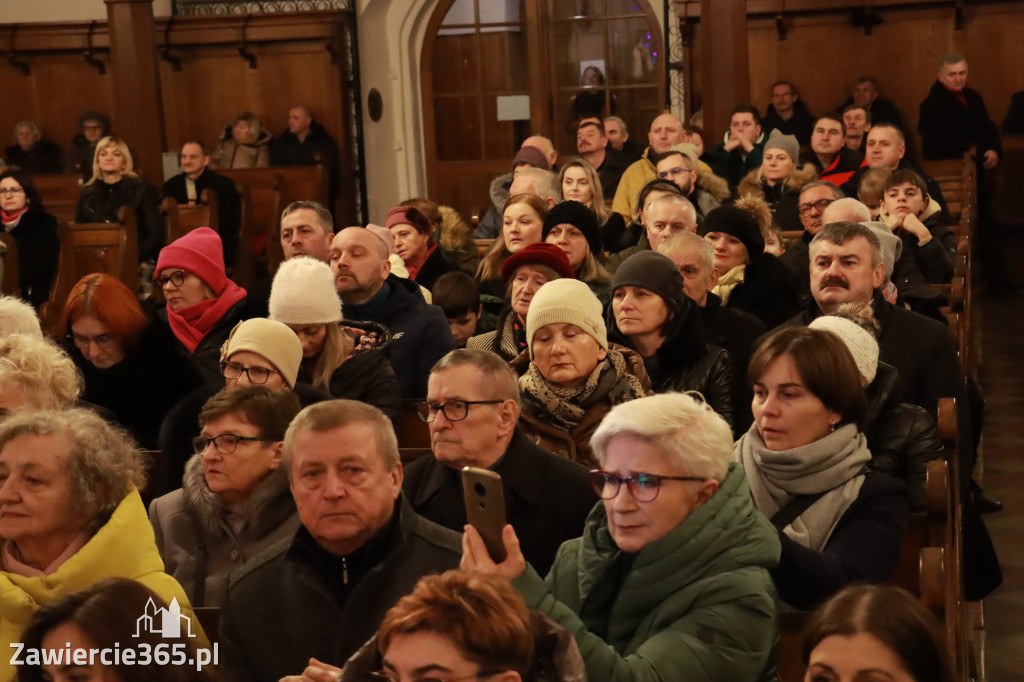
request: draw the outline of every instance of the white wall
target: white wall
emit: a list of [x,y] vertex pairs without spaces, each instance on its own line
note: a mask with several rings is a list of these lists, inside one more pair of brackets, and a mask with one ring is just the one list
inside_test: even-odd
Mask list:
[[[19,23],[103,20],[107,20],[107,8],[103,0],[0,0],[0,23]],[[171,0],[153,0],[154,16],[171,16]]]

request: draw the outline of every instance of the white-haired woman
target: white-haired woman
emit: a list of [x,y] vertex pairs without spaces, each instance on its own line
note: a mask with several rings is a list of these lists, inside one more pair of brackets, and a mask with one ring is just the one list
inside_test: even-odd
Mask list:
[[[176,598],[183,614],[191,618],[191,629],[203,643],[206,639],[179,584],[165,573],[139,493],[145,482],[144,460],[128,437],[91,411],[74,409],[62,411],[25,411],[6,418],[0,426],[0,648],[9,652],[39,607],[110,577],[127,577],[148,586],[168,602]],[[9,680],[15,671],[7,655],[0,660],[0,679]]]
[[75,406],[83,386],[82,379],[71,358],[54,344],[41,336],[22,334],[11,334],[0,339],[0,416],[22,410],[58,410]]
[[514,530],[507,525],[502,536],[509,556],[498,565],[490,559],[479,535],[469,526],[463,540],[462,567],[497,574],[511,580],[530,608],[545,614],[574,634],[591,680],[773,679],[775,627],[774,589],[768,571],[778,560],[780,548],[776,533],[766,519],[755,511],[741,467],[728,463],[733,441],[728,424],[703,403],[686,394],[662,394],[628,402],[611,409],[591,441],[601,468],[592,472],[595,489],[603,500],[590,514],[582,537],[563,544],[545,581],[523,559]]

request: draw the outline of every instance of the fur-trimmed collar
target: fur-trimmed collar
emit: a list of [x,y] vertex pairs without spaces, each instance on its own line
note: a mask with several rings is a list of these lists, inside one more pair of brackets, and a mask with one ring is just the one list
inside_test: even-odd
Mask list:
[[493,204],[497,209],[502,210],[510,195],[510,189],[513,179],[513,173],[509,172],[495,177],[490,184],[489,191],[490,197]]
[[[225,517],[225,504],[222,498],[210,490],[202,468],[202,455],[196,454],[191,457],[187,463],[182,486],[183,502],[186,509],[208,535],[215,537],[223,537],[229,532]],[[259,483],[244,506],[248,513],[246,528],[254,530],[258,534],[262,532],[262,526],[279,524],[281,520],[275,512],[283,506],[289,510],[284,519],[295,509],[284,467],[279,467]]]
[[[817,178],[817,169],[808,163],[795,167],[784,183],[785,191],[791,193],[799,193],[804,186]],[[739,184],[738,193],[741,197],[750,194],[764,198],[765,193],[762,185],[762,181],[759,177],[760,167],[750,171]]]

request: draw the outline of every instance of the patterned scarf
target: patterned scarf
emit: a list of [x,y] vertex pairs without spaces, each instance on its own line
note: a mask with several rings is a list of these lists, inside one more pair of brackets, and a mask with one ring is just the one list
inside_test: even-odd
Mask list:
[[723,306],[727,305],[730,296],[734,288],[740,283],[744,282],[745,270],[745,265],[740,265],[732,268],[720,278],[717,285],[713,288],[712,293],[720,297]]

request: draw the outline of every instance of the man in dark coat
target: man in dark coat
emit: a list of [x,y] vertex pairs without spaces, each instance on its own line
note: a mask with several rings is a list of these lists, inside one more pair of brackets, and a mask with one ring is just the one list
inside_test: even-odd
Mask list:
[[62,153],[58,145],[48,140],[44,139],[38,127],[30,121],[23,121],[16,126],[13,144],[5,148],[4,159],[7,166],[17,166],[31,175],[43,175],[60,173],[62,169]]
[[162,196],[172,198],[180,205],[200,203],[202,192],[206,189],[212,189],[217,201],[218,231],[223,245],[225,266],[229,268],[233,266],[237,257],[239,246],[241,199],[232,180],[209,169],[209,156],[205,145],[197,140],[190,140],[183,145],[180,156],[182,173],[174,176],[165,182],[162,189]]
[[379,322],[391,331],[390,361],[398,378],[403,399],[420,398],[426,395],[429,373],[434,364],[456,346],[442,308],[426,303],[417,283],[391,275],[388,248],[381,238],[365,228],[349,227],[339,232],[332,242],[330,252],[331,267],[335,274],[335,283],[342,301],[344,318],[348,320]]
[[770,134],[772,130],[780,130],[783,134],[795,136],[801,145],[809,145],[815,120],[808,110],[804,102],[800,99],[795,87],[789,81],[778,81],[772,85],[771,102],[762,121],[762,127],[766,135]]
[[614,197],[621,177],[632,161],[627,155],[616,150],[608,144],[604,126],[595,120],[589,120],[580,124],[577,133],[577,150],[580,156],[589,162],[598,174],[602,187],[603,197]]
[[882,123],[890,123],[902,129],[903,125],[903,117],[893,102],[885,98],[880,97],[876,81],[870,76],[863,76],[855,83],[853,95],[835,110],[842,111],[848,106],[854,104],[865,107],[870,115],[873,126]]
[[245,682],[276,681],[289,675],[302,675],[312,657],[324,663],[321,672],[334,671],[374,635],[386,611],[413,588],[421,577],[458,567],[461,550],[460,536],[415,514],[401,493],[403,472],[392,424],[381,411],[358,401],[336,400],[307,407],[294,419],[285,436],[281,466],[285,468],[302,525],[294,536],[266,551],[230,577],[221,617],[221,641],[226,679]]
[[852,175],[864,164],[864,154],[846,147],[846,125],[840,114],[829,113],[819,117],[814,126],[811,138],[811,151],[802,156],[801,163],[813,163],[819,170],[819,178],[840,186],[849,180]]
[[111,134],[111,129],[109,121],[104,115],[94,111],[86,111],[79,118],[79,126],[82,132],[73,137],[72,144],[65,156],[65,173],[78,173],[86,181],[93,176],[93,162],[96,144],[105,136]]
[[488,469],[501,476],[504,491],[506,519],[516,530],[525,558],[542,575],[546,575],[562,542],[582,535],[585,519],[597,501],[587,469],[580,464],[545,451],[516,428],[520,404],[517,376],[506,362],[491,352],[474,349],[460,349],[447,354],[432,370],[428,386],[427,406],[433,456],[420,458],[408,466],[403,488],[413,508],[425,517],[450,529],[461,531],[467,520],[459,471],[465,466]]
[[[270,166],[290,166],[323,164],[326,173],[328,188],[327,207],[333,209],[341,177],[339,146],[322,125],[314,120],[308,107],[297,106],[289,109],[289,118],[288,129],[272,141],[270,147]],[[320,197],[309,197],[314,200]]]

